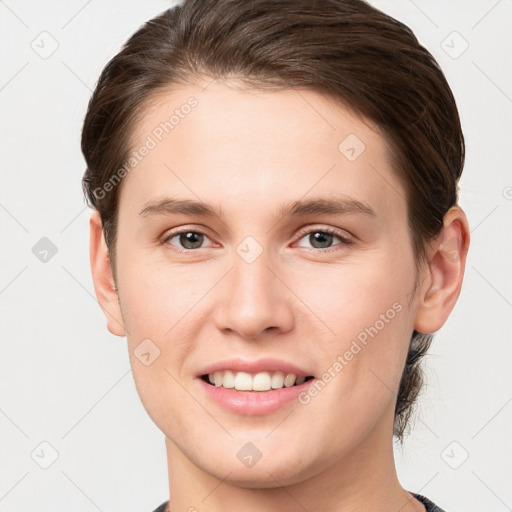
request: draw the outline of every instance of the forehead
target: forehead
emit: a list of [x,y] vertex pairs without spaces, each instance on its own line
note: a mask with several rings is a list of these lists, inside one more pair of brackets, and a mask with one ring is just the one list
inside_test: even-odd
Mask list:
[[145,146],[150,148],[126,176],[120,195],[139,205],[155,197],[170,193],[181,197],[202,198],[222,204],[224,209],[245,204],[248,209],[258,207],[263,199],[268,206],[273,201],[280,205],[287,199],[293,201],[310,194],[338,193],[373,203],[376,210],[399,205],[404,198],[403,189],[391,166],[385,138],[375,126],[352,113],[340,102],[310,90],[290,88],[278,91],[268,91],[241,87],[236,83],[214,81],[208,84],[181,86],[153,99],[132,132],[131,143],[132,152],[139,152]]

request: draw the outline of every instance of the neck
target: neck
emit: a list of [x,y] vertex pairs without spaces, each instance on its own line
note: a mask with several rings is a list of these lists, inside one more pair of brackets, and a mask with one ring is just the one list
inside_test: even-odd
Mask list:
[[191,462],[173,442],[166,438],[169,475],[170,505],[167,510],[171,512],[180,511],[200,512],[204,510],[211,512],[224,512],[228,504],[230,510],[243,510],[247,512],[283,512],[303,512],[307,510],[329,510],[339,512],[353,512],[363,510],[414,512],[425,512],[425,507],[400,485],[396,472],[394,460],[392,438],[387,429],[376,430],[351,451],[306,479],[297,478],[295,483],[283,484],[269,472],[267,488],[250,488],[234,484],[230,478],[231,472],[219,478],[210,474]]

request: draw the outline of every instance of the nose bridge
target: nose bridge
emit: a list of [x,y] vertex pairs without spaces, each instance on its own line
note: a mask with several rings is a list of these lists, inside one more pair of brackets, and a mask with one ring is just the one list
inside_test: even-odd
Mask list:
[[271,251],[265,248],[253,237],[247,237],[234,249],[232,261],[232,269],[225,284],[226,288],[217,309],[217,323],[219,328],[235,331],[245,338],[256,338],[261,333],[270,328],[289,329],[293,321],[291,307],[287,302],[284,286],[275,275],[275,259]]
[[273,273],[269,270],[272,266],[272,256],[269,250],[261,250],[261,253],[253,244],[253,242],[244,242],[237,247],[236,255],[233,258],[233,271],[232,282],[234,293],[251,300],[258,299],[259,296],[263,297],[268,294],[267,300],[272,297],[276,298],[276,290],[273,289],[275,283],[272,282],[275,278]]

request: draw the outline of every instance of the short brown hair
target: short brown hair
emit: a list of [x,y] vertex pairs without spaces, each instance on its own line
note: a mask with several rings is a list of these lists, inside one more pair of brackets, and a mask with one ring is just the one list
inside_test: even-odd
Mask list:
[[[454,97],[440,67],[407,26],[360,0],[185,0],[183,4],[169,9],[143,25],[104,68],[89,103],[83,127],[81,144],[87,167],[83,179],[83,188],[88,204],[99,211],[115,277],[115,249],[119,186],[98,197],[97,191],[122,167],[130,150],[130,135],[151,99],[176,86],[201,78],[235,78],[250,87],[264,89],[305,88],[331,96],[360,116],[376,124],[385,135],[396,172],[405,189],[408,208],[408,223],[416,261],[424,260],[426,243],[438,235],[443,225],[443,217],[450,207],[457,203],[458,183],[464,164],[464,140]],[[402,377],[395,410],[394,434],[401,442],[423,379],[419,363],[429,347],[433,336],[414,331]]]

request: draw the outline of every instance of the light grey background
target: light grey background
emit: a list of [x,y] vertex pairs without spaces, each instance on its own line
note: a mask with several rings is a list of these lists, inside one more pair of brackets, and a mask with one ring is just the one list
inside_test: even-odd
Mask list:
[[[139,400],[131,374],[125,339],[111,336],[94,295],[88,259],[88,222],[90,211],[85,207],[80,182],[84,166],[79,144],[81,126],[90,94],[104,65],[143,22],[169,7],[169,1],[32,1],[0,0],[1,53],[0,58],[0,209],[3,253],[0,268],[1,333],[0,360],[0,512],[151,511],[168,497],[164,436],[152,423]],[[462,294],[450,319],[438,333],[425,365],[429,385],[422,397],[413,432],[396,454],[399,475],[404,488],[427,495],[449,512],[500,512],[512,509],[512,444],[510,437],[512,420],[511,267],[512,182],[511,167],[512,81],[510,73],[512,0],[449,1],[441,0],[375,0],[370,3],[408,24],[440,63],[457,98],[467,145],[467,161],[460,187],[460,203],[469,217],[472,239]],[[39,253],[36,244],[46,236],[57,248],[56,255]]]

